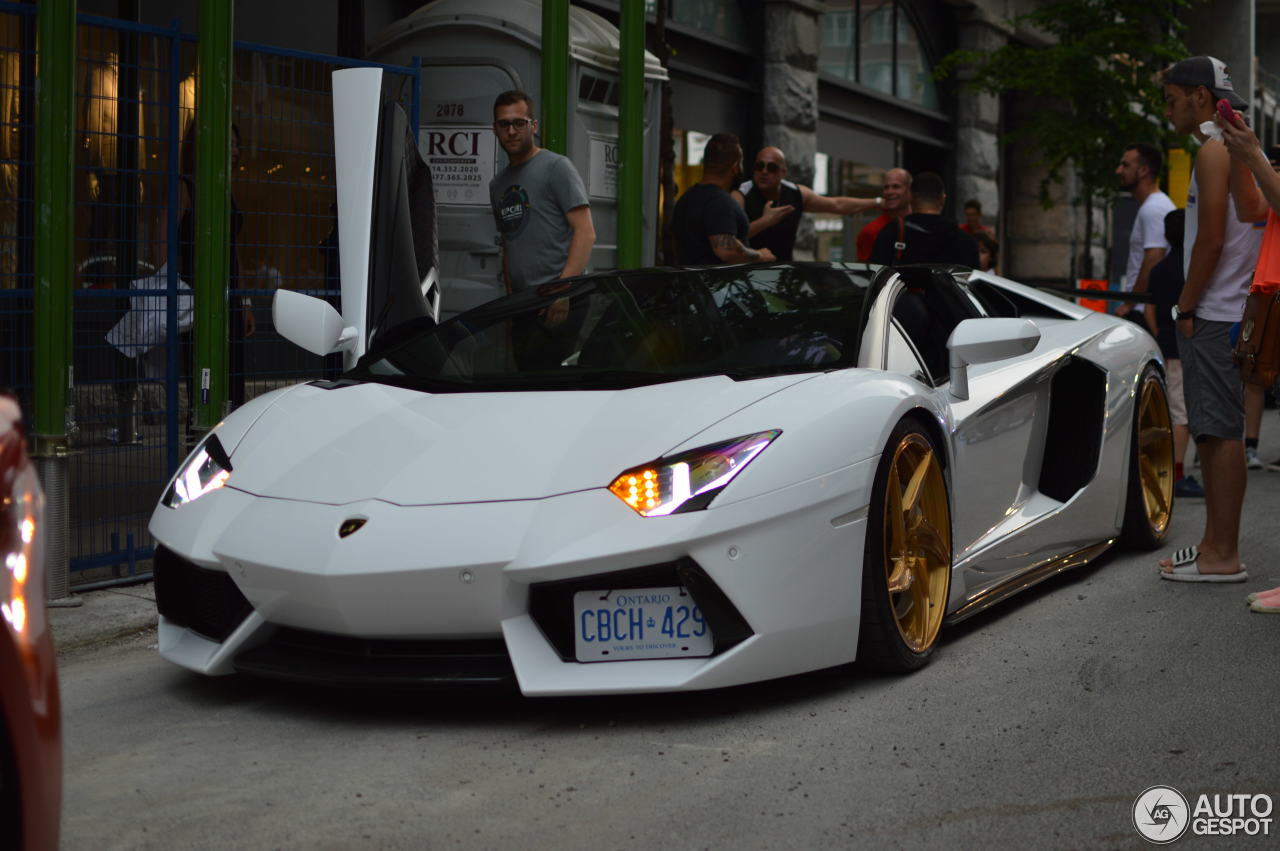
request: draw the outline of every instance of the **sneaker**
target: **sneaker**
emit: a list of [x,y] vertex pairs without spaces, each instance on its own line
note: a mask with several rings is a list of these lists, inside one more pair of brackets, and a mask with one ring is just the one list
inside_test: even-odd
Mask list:
[[1272,472],[1280,472],[1280,458],[1276,459],[1276,460],[1266,464],[1264,466],[1265,469]]
[[1176,498],[1203,498],[1205,495],[1202,485],[1198,482],[1194,476],[1188,475],[1175,483],[1174,490],[1174,494]]
[[1253,447],[1246,447],[1246,467],[1250,470],[1258,470],[1263,469],[1264,465],[1260,458],[1257,448]]

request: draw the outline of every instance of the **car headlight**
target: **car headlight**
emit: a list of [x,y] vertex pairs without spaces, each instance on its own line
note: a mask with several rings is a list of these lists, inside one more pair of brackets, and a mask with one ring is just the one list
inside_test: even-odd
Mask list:
[[0,503],[0,554],[3,558],[3,567],[0,573],[0,616],[6,621],[22,646],[27,647],[30,640],[28,598],[32,595],[37,605],[41,605],[43,589],[29,596],[28,591],[34,581],[42,585],[44,579],[40,569],[43,562],[43,496],[34,469],[26,464],[12,474],[12,482],[0,482]]
[[748,463],[781,434],[781,430],[770,430],[703,447],[625,471],[610,484],[608,490],[644,517],[660,516],[703,509]]
[[176,508],[189,503],[210,492],[222,487],[228,480],[233,469],[228,455],[216,435],[211,434],[202,442],[183,464],[164,495],[162,502],[167,507]]

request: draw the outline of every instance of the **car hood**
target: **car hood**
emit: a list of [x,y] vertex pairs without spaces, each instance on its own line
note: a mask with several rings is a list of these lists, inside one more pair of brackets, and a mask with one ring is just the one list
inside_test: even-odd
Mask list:
[[716,376],[620,390],[432,394],[373,383],[330,389],[305,384],[280,395],[230,450],[233,470],[229,486],[260,496],[336,504],[375,498],[404,506],[539,498],[608,485],[623,470],[656,459],[723,418],[812,375],[803,374],[738,381]]

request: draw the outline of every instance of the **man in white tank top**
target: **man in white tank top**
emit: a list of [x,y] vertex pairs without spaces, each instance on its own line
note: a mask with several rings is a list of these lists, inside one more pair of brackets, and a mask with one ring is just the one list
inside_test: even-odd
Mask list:
[[1224,99],[1238,111],[1249,107],[1235,92],[1225,65],[1210,56],[1191,56],[1164,72],[1165,114],[1177,132],[1196,137],[1201,143],[1188,193],[1183,268],[1188,277],[1174,310],[1183,374],[1188,423],[1199,452],[1204,480],[1204,530],[1197,546],[1187,546],[1161,562],[1161,578],[1189,582],[1243,582],[1248,576],[1239,560],[1240,510],[1244,502],[1244,420],[1243,387],[1231,353],[1230,329],[1243,313],[1263,232],[1237,219],[1230,195],[1231,158],[1219,138],[1210,138],[1217,101]]
[[1236,219],[1229,191],[1232,162],[1222,142],[1207,135],[1219,99],[1226,99],[1235,110],[1248,108],[1234,91],[1225,64],[1209,56],[1195,56],[1177,63],[1163,74],[1166,115],[1178,133],[1192,135],[1202,143],[1193,170],[1187,203],[1184,251],[1185,283],[1174,312],[1190,430],[1200,454],[1206,501],[1206,526],[1197,546],[1183,548],[1161,562],[1161,578],[1192,582],[1238,582],[1247,579],[1238,548],[1240,519],[1245,487],[1243,386],[1231,355],[1230,326],[1240,321],[1258,253],[1261,231]]

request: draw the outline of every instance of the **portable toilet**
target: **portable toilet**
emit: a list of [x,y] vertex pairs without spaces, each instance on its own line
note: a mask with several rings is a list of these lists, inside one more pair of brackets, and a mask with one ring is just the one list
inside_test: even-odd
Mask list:
[[[388,27],[370,42],[371,60],[408,66],[417,56],[422,66],[419,147],[432,172],[438,210],[443,316],[453,315],[504,293],[496,226],[489,205],[488,183],[508,162],[492,131],[493,101],[500,92],[520,88],[533,97],[535,117],[542,118],[541,75],[541,0],[435,0]],[[614,25],[586,9],[569,7],[567,155],[579,171],[590,199],[596,239],[589,266],[592,271],[617,268],[618,102],[619,31]],[[658,182],[660,98],[658,88],[668,75],[653,54],[645,52],[643,263],[652,264],[658,226]]]

